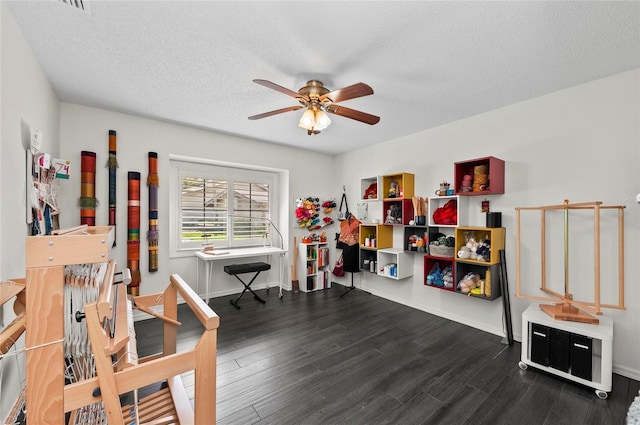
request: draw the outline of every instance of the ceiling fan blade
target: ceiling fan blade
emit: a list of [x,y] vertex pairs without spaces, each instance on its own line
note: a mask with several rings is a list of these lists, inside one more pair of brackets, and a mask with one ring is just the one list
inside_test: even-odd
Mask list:
[[254,79],[253,82],[268,88],[275,90],[292,97],[299,99],[303,99],[309,101],[308,97],[302,95],[295,91],[286,88],[274,83],[267,80],[261,79]]
[[356,110],[335,104],[331,104],[326,108],[327,112],[338,115],[348,118],[356,120],[367,124],[374,125],[380,121],[380,117]]
[[271,116],[278,114],[296,110],[303,108],[303,106],[299,105],[297,106],[292,106],[275,110],[268,112],[263,113],[248,117],[249,120],[255,120]]
[[373,89],[365,83],[360,82],[347,87],[330,92],[322,96],[318,99],[321,101],[328,98],[334,103],[337,103],[355,98],[370,95],[374,93]]

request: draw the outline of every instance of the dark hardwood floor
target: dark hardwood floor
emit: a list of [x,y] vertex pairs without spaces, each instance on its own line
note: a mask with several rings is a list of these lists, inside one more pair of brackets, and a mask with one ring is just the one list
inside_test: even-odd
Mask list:
[[[282,300],[278,298],[278,288],[257,292],[268,301],[264,305],[254,301],[251,294],[242,297],[240,311],[229,304],[230,296],[210,300],[210,304],[221,320],[218,339],[217,416],[219,424],[415,424],[560,425],[564,424],[623,425],[629,405],[640,388],[640,383],[618,375],[613,376],[613,389],[607,400],[598,399],[592,389],[531,368],[525,371],[519,369],[520,343],[509,347],[502,343],[500,337],[356,290],[342,297],[344,287],[335,284],[333,289],[310,293],[285,292]],[[138,349],[141,356],[159,351],[161,334],[159,321],[144,320],[136,323]],[[182,305],[180,309],[180,344],[192,344],[201,332],[199,323]],[[185,386],[193,385],[192,376],[186,375]]]

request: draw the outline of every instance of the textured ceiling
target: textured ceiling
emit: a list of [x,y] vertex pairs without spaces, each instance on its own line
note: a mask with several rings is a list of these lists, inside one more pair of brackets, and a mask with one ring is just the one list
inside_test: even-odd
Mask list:
[[[327,153],[336,154],[400,137],[571,86],[640,67],[640,2],[558,1],[547,2],[309,1],[84,1],[88,10],[81,11],[54,0],[34,1],[5,1],[61,100]],[[374,95],[345,101],[342,105],[382,117],[377,125],[372,126],[334,115],[331,126],[318,135],[310,137],[297,124],[301,109],[250,122],[249,116],[298,104],[294,98],[253,83],[252,79],[265,79],[295,91],[311,79],[319,79],[332,90],[363,81],[374,89]]]

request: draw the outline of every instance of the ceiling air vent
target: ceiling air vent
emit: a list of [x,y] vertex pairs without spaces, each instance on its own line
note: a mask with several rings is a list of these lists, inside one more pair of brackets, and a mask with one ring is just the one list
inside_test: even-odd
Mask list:
[[60,3],[71,7],[85,12],[89,14],[88,1],[86,0],[56,0]]

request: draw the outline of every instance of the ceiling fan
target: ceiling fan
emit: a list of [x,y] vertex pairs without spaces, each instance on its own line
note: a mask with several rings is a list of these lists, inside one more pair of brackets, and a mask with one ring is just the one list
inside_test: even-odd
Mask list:
[[300,120],[299,126],[307,130],[308,135],[318,134],[329,125],[331,121],[327,113],[341,116],[359,121],[368,124],[373,125],[379,122],[380,117],[342,106],[337,103],[356,98],[373,94],[373,89],[365,83],[360,82],[344,88],[332,91],[326,88],[320,80],[309,80],[306,86],[301,88],[296,92],[269,81],[255,78],[252,82],[280,92],[297,99],[300,104],[247,117],[251,120],[255,120],[290,111],[307,108]]

